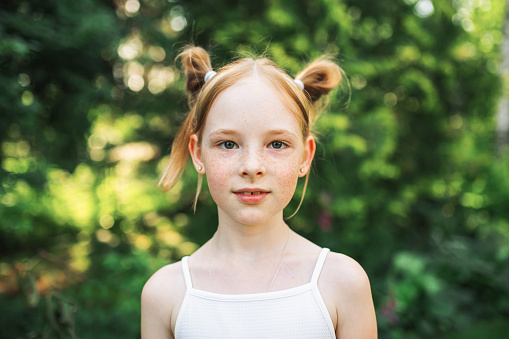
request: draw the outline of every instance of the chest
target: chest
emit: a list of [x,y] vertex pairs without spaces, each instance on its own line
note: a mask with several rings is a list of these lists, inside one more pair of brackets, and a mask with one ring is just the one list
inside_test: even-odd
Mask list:
[[315,262],[295,259],[293,260],[285,260],[280,265],[275,261],[260,262],[252,265],[239,263],[225,262],[204,267],[196,267],[191,271],[192,283],[193,287],[198,290],[202,290],[225,294],[238,294],[261,293],[272,291],[283,290],[289,289],[309,283],[315,266]]
[[235,295],[224,295],[192,289],[186,295],[177,320],[174,333],[176,338],[196,338],[200,337],[215,338],[291,338],[295,339],[304,338],[335,338],[334,327],[326,306],[317,288],[310,283],[298,287],[280,291],[266,293]]

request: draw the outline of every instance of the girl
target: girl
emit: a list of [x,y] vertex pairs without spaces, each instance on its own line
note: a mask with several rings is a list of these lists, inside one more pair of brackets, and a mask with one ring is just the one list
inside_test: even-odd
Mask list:
[[193,254],[179,262],[163,267],[148,280],[142,292],[142,339],[186,338],[377,338],[375,314],[368,279],[363,269],[351,258],[319,247],[292,231],[283,219],[283,210],[292,199],[299,177],[305,177],[304,193],[316,147],[312,131],[316,102],[341,82],[343,72],[336,64],[323,58],[312,63],[293,80],[268,59],[240,59],[213,73],[208,53],[200,47],[189,47],[180,55],[186,73],[191,109],[174,142],[170,159],[160,182],[165,190],[171,189],[180,178],[190,154],[200,179],[196,199],[200,189],[202,176],[206,175],[210,193],[218,208],[217,231],[211,239]]

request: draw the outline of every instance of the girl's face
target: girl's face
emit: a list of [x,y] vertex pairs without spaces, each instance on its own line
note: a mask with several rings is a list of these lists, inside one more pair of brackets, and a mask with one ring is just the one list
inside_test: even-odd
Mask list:
[[289,109],[284,105],[275,89],[257,78],[250,77],[229,88],[219,95],[208,114],[202,136],[201,145],[198,145],[198,139],[196,135],[191,136],[189,147],[196,168],[202,167],[200,174],[206,174],[210,193],[218,207],[220,220],[230,219],[244,225],[259,225],[275,217],[282,218],[282,210],[290,201],[294,193],[298,179],[308,172],[315,150],[314,137],[308,136],[304,141],[299,123]]

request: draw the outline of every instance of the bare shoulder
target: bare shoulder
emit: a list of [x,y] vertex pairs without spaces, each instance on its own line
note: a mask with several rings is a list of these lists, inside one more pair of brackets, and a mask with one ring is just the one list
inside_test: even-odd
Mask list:
[[144,285],[141,296],[142,330],[142,338],[173,337],[172,331],[180,306],[185,295],[186,290],[184,277],[182,271],[182,265],[180,261],[163,267],[153,274]]
[[340,253],[330,252],[327,256],[322,272],[321,277],[324,281],[337,287],[340,287],[347,294],[363,292],[367,287],[369,291],[369,280],[365,271],[359,263],[350,257]]
[[369,279],[365,271],[357,261],[343,254],[331,252],[327,256],[319,281],[319,287],[329,310],[333,310],[336,317],[333,321],[335,325],[337,337],[344,338],[362,338],[371,339],[377,337],[377,330],[376,319]]
[[142,295],[150,296],[155,293],[160,292],[164,294],[170,294],[176,285],[180,285],[182,284],[185,288],[185,283],[182,271],[182,264],[180,261],[175,263],[167,265],[161,268],[152,275],[148,280],[144,286],[143,290]]

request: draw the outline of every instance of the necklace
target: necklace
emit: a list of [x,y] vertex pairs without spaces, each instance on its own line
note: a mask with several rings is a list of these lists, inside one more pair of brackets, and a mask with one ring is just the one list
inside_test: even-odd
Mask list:
[[[290,228],[288,231],[288,235],[284,249],[282,255],[275,273],[268,288],[266,292],[269,292],[273,285],[282,265],[287,249],[290,237]],[[211,241],[209,249],[209,264],[208,271],[213,290],[216,290],[213,279],[212,278],[211,268],[212,248],[212,241]]]

